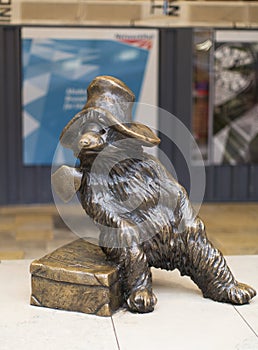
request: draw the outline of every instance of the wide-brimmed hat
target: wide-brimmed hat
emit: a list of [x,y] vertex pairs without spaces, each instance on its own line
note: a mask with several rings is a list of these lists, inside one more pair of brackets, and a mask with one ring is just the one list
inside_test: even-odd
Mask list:
[[97,122],[104,126],[113,128],[121,133],[125,136],[139,140],[143,146],[148,146],[150,147],[159,144],[160,140],[152,131],[150,128],[140,123],[132,122],[132,110],[135,97],[132,91],[120,80],[110,76],[99,76],[92,81],[88,87],[87,92],[87,102],[81,111],[73,117],[71,121],[66,125],[61,134],[60,139],[61,144],[68,148],[72,148],[72,145],[78,137],[83,129],[83,126],[91,122]]

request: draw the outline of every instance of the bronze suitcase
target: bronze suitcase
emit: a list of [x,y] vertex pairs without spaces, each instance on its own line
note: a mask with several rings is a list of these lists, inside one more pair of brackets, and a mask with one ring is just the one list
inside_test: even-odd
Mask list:
[[102,316],[111,316],[122,304],[122,298],[118,267],[110,262],[106,261],[106,258],[100,247],[91,243],[84,239],[78,239],[31,263],[30,267],[32,288],[31,301],[31,305],[41,306],[80,312]]

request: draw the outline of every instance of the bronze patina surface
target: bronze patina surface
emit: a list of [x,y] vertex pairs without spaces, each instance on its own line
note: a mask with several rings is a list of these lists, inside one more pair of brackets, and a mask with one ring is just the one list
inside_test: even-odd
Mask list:
[[79,239],[60,248],[38,260],[33,261],[30,268],[32,277],[32,287],[31,304],[33,305],[81,312],[103,316],[112,316],[110,315],[122,305],[121,290],[118,267],[107,261],[105,256],[99,246],[90,243],[84,239]]
[[[87,89],[87,105],[68,124],[63,130],[60,140],[62,145],[73,150],[75,156],[80,162],[74,177],[74,169],[64,168],[53,175],[53,186],[58,188],[58,194],[66,201],[72,196],[71,189],[78,193],[83,208],[100,230],[100,239],[99,243],[109,260],[120,266],[122,295],[130,311],[143,313],[152,311],[157,301],[152,289],[151,266],[169,270],[178,269],[182,275],[187,275],[195,282],[202,292],[204,297],[217,301],[238,304],[248,303],[256,294],[253,288],[236,280],[221,252],[212,245],[207,236],[204,224],[200,218],[195,214],[185,189],[181,186],[156,158],[144,152],[143,146],[151,147],[159,143],[158,137],[147,127],[139,123],[133,123],[131,114],[134,95],[130,89],[118,79],[107,76],[101,76],[94,79]],[[66,184],[70,184],[68,194]]]

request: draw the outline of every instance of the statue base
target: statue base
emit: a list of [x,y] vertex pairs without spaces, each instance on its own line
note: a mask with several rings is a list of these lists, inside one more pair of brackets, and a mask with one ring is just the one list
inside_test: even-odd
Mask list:
[[49,254],[39,259],[32,262],[30,267],[32,288],[31,301],[31,305],[74,311],[103,316],[111,316],[123,303],[119,274],[119,270],[117,266],[107,261],[105,256],[100,247],[91,243],[84,239],[79,239],[61,247]]

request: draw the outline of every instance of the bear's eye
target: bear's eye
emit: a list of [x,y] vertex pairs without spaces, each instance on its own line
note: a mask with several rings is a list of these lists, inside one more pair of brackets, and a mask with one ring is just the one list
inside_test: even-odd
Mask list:
[[80,134],[84,134],[88,132],[93,132],[97,134],[101,134],[103,127],[96,123],[88,123],[84,125],[83,125],[80,131]]
[[101,129],[98,133],[101,135],[103,135],[107,132],[106,131],[105,129]]

